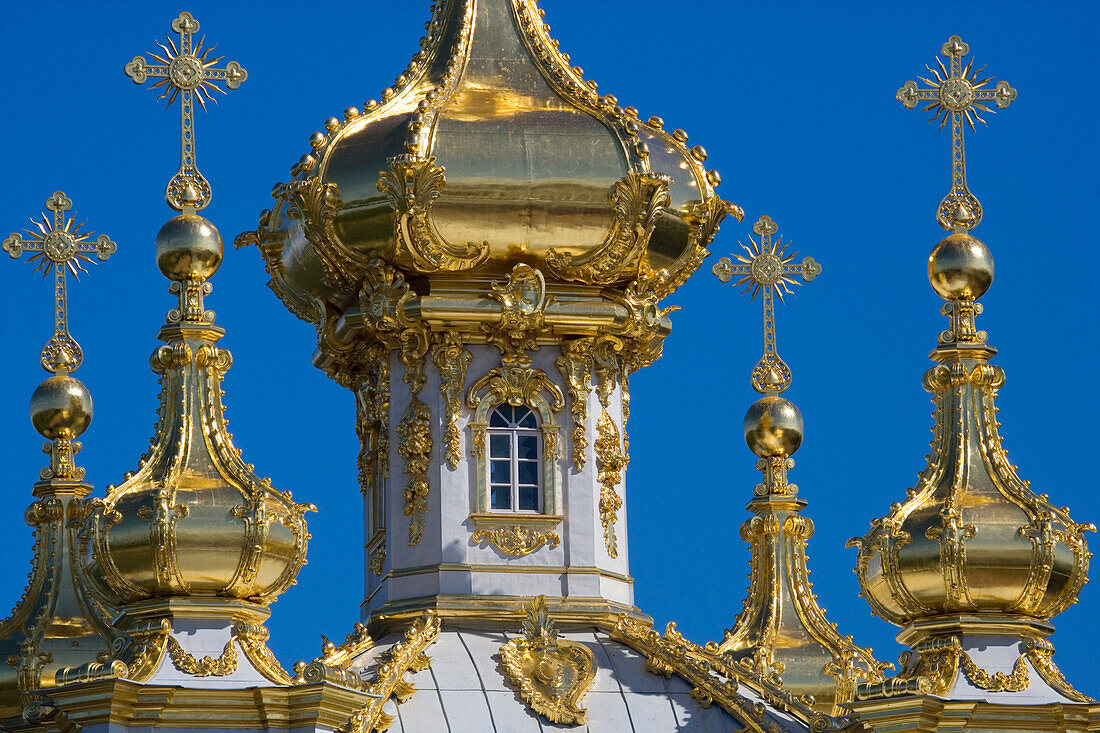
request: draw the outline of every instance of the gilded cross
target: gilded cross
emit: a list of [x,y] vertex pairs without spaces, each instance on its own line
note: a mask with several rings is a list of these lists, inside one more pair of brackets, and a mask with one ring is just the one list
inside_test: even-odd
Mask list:
[[195,44],[193,38],[200,26],[190,13],[182,12],[171,24],[172,31],[179,35],[178,43],[166,36],[167,45],[156,42],[163,54],[149,54],[157,63],[150,65],[143,56],[136,56],[124,67],[125,73],[139,86],[148,79],[158,79],[150,88],[165,88],[158,100],[167,98],[168,107],[179,97],[181,113],[181,161],[179,170],[166,187],[165,197],[168,204],[178,211],[204,209],[211,201],[212,191],[209,183],[197,168],[193,105],[196,100],[205,111],[207,101],[216,101],[211,92],[228,93],[218,85],[223,83],[229,90],[236,90],[247,78],[247,73],[236,60],[228,62],[224,68],[213,68],[225,57],[210,58],[216,46],[204,48],[205,36]]
[[91,255],[100,261],[106,261],[116,250],[116,244],[106,235],[101,234],[92,242],[92,232],[81,232],[82,224],[64,214],[72,208],[72,201],[60,190],[46,200],[45,207],[51,214],[42,214],[41,221],[31,218],[34,229],[25,229],[23,234],[13,233],[5,239],[0,247],[15,260],[25,251],[30,252],[29,263],[36,263],[35,272],[43,271],[43,277],[54,274],[54,333],[41,351],[40,360],[44,369],[51,373],[70,373],[79,368],[83,357],[81,347],[70,334],[68,326],[67,274],[78,278],[80,272],[86,272],[84,264],[93,262]]
[[991,89],[987,85],[993,81],[993,77],[978,79],[985,67],[975,70],[973,57],[963,68],[963,59],[969,52],[969,46],[954,34],[941,48],[941,53],[949,62],[947,66],[937,57],[938,68],[926,67],[935,79],[917,77],[930,86],[922,89],[915,81],[908,81],[896,92],[896,98],[911,110],[923,101],[928,103],[921,110],[933,112],[929,122],[939,119],[941,131],[950,120],[952,140],[952,179],[951,190],[941,202],[937,211],[937,220],[943,228],[957,233],[968,231],[980,223],[982,216],[981,203],[967,188],[963,120],[976,132],[975,121],[987,124],[978,111],[993,114],[997,111],[982,102],[992,102],[1000,109],[1006,109],[1017,96],[1017,91],[1005,81],[998,81]]
[[784,294],[791,294],[790,284],[801,285],[792,276],[799,275],[804,282],[811,282],[821,271],[821,266],[810,256],[797,263],[792,262],[799,253],[787,254],[788,244],[783,244],[780,237],[773,238],[779,226],[765,214],[753,226],[753,232],[759,236],[759,243],[749,236],[749,246],[740,243],[745,254],[735,254],[736,263],[729,257],[722,257],[711,270],[723,282],[729,282],[735,274],[741,276],[733,285],[745,285],[744,293],[751,291],[750,302],[758,293],[762,294],[763,319],[763,355],[752,371],[751,378],[753,388],[761,394],[779,394],[791,385],[791,371],[777,353],[775,327],[774,294],[783,300]]

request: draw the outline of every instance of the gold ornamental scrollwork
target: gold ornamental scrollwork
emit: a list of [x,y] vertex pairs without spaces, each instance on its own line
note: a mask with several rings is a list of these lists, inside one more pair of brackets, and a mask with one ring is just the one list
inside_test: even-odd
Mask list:
[[546,256],[546,264],[550,271],[560,277],[589,284],[606,285],[614,283],[631,274],[637,275],[644,263],[647,246],[660,214],[670,203],[669,188],[673,181],[667,176],[646,171],[631,171],[612,186],[608,197],[614,212],[613,226],[599,246],[581,255],[550,248]]
[[588,445],[587,432],[587,403],[591,388],[591,377],[594,367],[594,362],[592,353],[593,341],[589,338],[582,338],[562,342],[561,355],[557,360],[556,364],[569,391],[572,424],[571,441],[574,470],[581,471],[586,463],[586,454]]
[[286,202],[285,212],[289,219],[302,222],[304,234],[313,246],[325,274],[325,281],[338,292],[348,292],[355,289],[367,264],[340,244],[334,226],[337,211],[342,202],[335,184],[322,182],[320,177],[315,176],[302,180],[295,180],[276,188],[275,197]]
[[457,470],[461,459],[461,442],[458,420],[468,367],[472,359],[472,354],[463,345],[457,331],[449,330],[438,336],[435,347],[432,352],[432,360],[440,376],[440,392],[445,408],[445,417],[443,443],[445,460],[452,470]]
[[518,557],[528,555],[544,546],[557,547],[561,542],[560,537],[556,532],[537,528],[518,525],[511,525],[498,527],[477,529],[471,536],[472,542],[479,543],[486,542],[506,554]]
[[549,614],[545,597],[540,595],[532,600],[522,627],[523,634],[502,645],[500,655],[506,675],[528,706],[554,723],[570,725],[583,725],[587,719],[587,710],[583,705],[584,699],[595,678],[595,654],[584,644],[559,638],[555,623]]
[[174,665],[181,671],[198,677],[217,676],[226,676],[233,673],[238,668],[238,655],[234,644],[235,638],[231,637],[226,643],[220,656],[216,658],[205,656],[200,659],[185,651],[182,647],[173,637],[169,636],[167,642],[169,655]]
[[488,243],[468,243],[462,246],[455,246],[445,241],[431,221],[431,208],[445,187],[445,169],[437,165],[434,156],[424,159],[405,154],[388,159],[390,169],[380,172],[377,187],[386,197],[395,213],[395,240],[398,245],[395,259],[398,264],[427,273],[441,271],[461,271],[473,269],[485,261],[489,253]]
[[375,643],[363,623],[356,622],[353,631],[347,634],[343,643],[338,646],[322,634],[322,655],[308,663],[300,661],[294,665],[295,675],[292,681],[295,685],[329,681],[357,690],[365,689],[366,685],[357,673],[348,669],[358,656],[373,648]]
[[391,727],[395,719],[383,711],[383,706],[392,698],[399,702],[406,702],[415,692],[413,685],[404,678],[407,673],[423,671],[431,666],[431,659],[424,652],[438,637],[441,626],[438,616],[433,611],[427,611],[406,631],[404,640],[395,644],[380,658],[374,680],[363,688],[374,697],[364,708],[353,714],[345,724],[338,729],[338,733],[381,733]]
[[1024,654],[1035,670],[1046,684],[1063,696],[1076,702],[1092,704],[1098,702],[1074,688],[1067,680],[1053,661],[1054,647],[1050,642],[1044,639],[1025,639],[1022,644]]

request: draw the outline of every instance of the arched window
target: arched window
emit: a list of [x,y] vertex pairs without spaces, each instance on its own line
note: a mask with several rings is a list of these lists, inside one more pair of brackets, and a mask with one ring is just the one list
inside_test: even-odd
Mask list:
[[542,499],[543,439],[539,418],[535,412],[526,406],[514,407],[505,403],[493,409],[489,416],[487,434],[489,451],[487,464],[490,511],[536,513],[543,512]]

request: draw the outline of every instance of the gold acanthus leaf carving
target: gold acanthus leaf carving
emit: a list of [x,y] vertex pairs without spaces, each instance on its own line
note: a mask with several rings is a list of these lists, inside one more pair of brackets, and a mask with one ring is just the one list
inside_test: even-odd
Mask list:
[[[490,370],[469,387],[466,397],[467,408],[475,410],[484,403],[490,406],[507,403],[513,406],[526,405],[544,417],[542,429],[545,448],[549,455],[557,455],[557,427],[544,418],[561,410],[565,401],[563,391],[540,369],[533,367],[531,355],[521,351],[503,353],[501,366]],[[484,454],[485,435],[486,425],[471,423],[474,440],[471,450],[474,457],[481,458]],[[543,392],[548,393],[549,399],[543,396]]]
[[505,643],[500,650],[500,657],[509,680],[513,686],[519,689],[521,697],[532,709],[554,723],[580,726],[586,722],[587,712],[582,703],[595,678],[595,655],[588,647],[578,642],[560,639],[555,623],[549,614],[545,596],[540,595],[532,600],[527,610],[527,617],[522,626],[523,634]]
[[630,171],[611,187],[608,198],[614,212],[612,227],[600,245],[583,254],[575,255],[567,251],[549,250],[546,256],[546,263],[551,272],[563,278],[596,285],[609,285],[631,275],[637,275],[640,269],[647,266],[646,249],[661,212],[670,205],[669,188],[673,180],[666,175],[645,171]]
[[375,680],[365,687],[365,691],[375,696],[365,707],[351,716],[346,724],[339,729],[339,733],[380,733],[389,729],[396,720],[382,710],[391,697],[400,702],[408,700],[416,690],[405,678],[406,673],[423,671],[431,666],[431,660],[423,651],[437,639],[441,626],[438,616],[433,611],[426,611],[406,632],[405,640],[394,644],[380,660]]
[[488,243],[468,243],[462,246],[456,246],[446,242],[431,221],[431,208],[445,187],[445,169],[437,165],[434,156],[424,159],[405,154],[388,159],[390,169],[380,172],[377,187],[387,198],[396,215],[394,224],[397,249],[395,260],[397,264],[427,273],[441,271],[461,271],[473,269],[485,261],[489,253]]
[[592,351],[593,344],[592,339],[583,338],[563,342],[561,349],[561,356],[557,359],[556,364],[569,391],[570,405],[573,427],[571,435],[572,459],[576,472],[582,470],[586,462],[586,454],[588,445],[587,432],[587,403],[591,388],[591,376],[594,366]]
[[1075,689],[1067,680],[1053,661],[1054,647],[1050,642],[1044,639],[1026,639],[1023,643],[1024,654],[1046,684],[1063,696],[1076,702],[1085,703],[1096,703],[1097,701]]
[[619,432],[612,417],[604,409],[597,423],[597,439],[595,444],[598,472],[598,480],[601,485],[599,505],[601,521],[604,528],[605,544],[608,554],[613,558],[618,556],[615,526],[618,511],[623,504],[617,490],[626,461],[621,449]]
[[262,674],[269,680],[278,685],[286,685],[293,684],[294,679],[282,666],[267,645],[270,634],[269,630],[260,623],[254,623],[241,620],[234,624],[233,632],[238,644],[249,662]]
[[367,263],[362,276],[362,284],[359,289],[358,300],[362,318],[367,328],[379,339],[387,340],[402,329],[413,325],[405,311],[406,306],[416,297],[401,272],[378,259],[373,259]]
[[234,645],[235,637],[231,637],[226,643],[220,656],[216,658],[205,656],[200,659],[185,651],[182,647],[173,637],[169,636],[167,640],[169,655],[175,666],[181,671],[198,677],[215,676],[225,676],[233,673],[238,668],[238,655]]
[[545,545],[552,548],[558,546],[561,540],[556,532],[517,525],[479,529],[472,534],[472,541],[476,543],[487,542],[506,554],[514,556],[524,556],[530,554]]
[[461,442],[458,421],[468,368],[473,356],[463,345],[457,331],[449,330],[440,335],[432,354],[432,360],[440,376],[440,392],[445,408],[445,421],[443,441],[445,459],[452,470],[457,470],[461,459]]

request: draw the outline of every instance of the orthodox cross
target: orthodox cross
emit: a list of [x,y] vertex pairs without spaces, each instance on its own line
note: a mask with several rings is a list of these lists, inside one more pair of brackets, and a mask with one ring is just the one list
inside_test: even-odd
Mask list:
[[224,68],[212,68],[225,57],[209,58],[216,47],[204,48],[205,37],[199,39],[197,46],[193,43],[193,34],[199,30],[199,24],[189,12],[182,12],[171,24],[171,29],[179,35],[178,44],[166,35],[167,45],[156,42],[164,55],[150,54],[157,64],[150,64],[141,56],[136,56],[124,67],[125,73],[139,86],[148,79],[158,79],[150,88],[165,88],[158,100],[167,98],[168,107],[179,97],[181,113],[181,161],[179,170],[168,183],[165,194],[166,202],[177,211],[204,209],[213,197],[210,184],[197,168],[193,108],[195,100],[206,110],[206,101],[217,101],[210,92],[228,93],[219,86],[222,82],[230,90],[236,90],[247,78],[247,73],[236,60],[228,62]]
[[67,274],[78,278],[80,272],[86,272],[84,263],[92,263],[92,253],[100,261],[106,261],[116,250],[116,244],[106,235],[102,234],[91,242],[92,232],[80,232],[82,225],[64,214],[72,208],[72,201],[60,190],[46,200],[45,207],[53,216],[42,213],[42,220],[30,219],[35,229],[24,229],[28,239],[15,232],[5,239],[0,247],[15,260],[25,251],[32,252],[28,262],[37,264],[34,271],[43,271],[43,278],[52,273],[54,277],[54,333],[41,351],[40,360],[44,369],[51,373],[72,373],[79,367],[83,356],[81,348],[68,331]]
[[992,102],[1000,109],[1006,109],[1017,96],[1017,91],[1005,81],[998,81],[993,88],[987,88],[993,77],[978,79],[985,66],[975,70],[973,57],[963,68],[962,60],[969,52],[969,45],[953,34],[941,48],[941,55],[949,59],[947,68],[937,56],[938,69],[926,66],[935,79],[917,77],[930,86],[922,89],[915,81],[906,81],[895,96],[906,108],[913,109],[922,101],[928,102],[921,110],[933,112],[929,122],[939,119],[941,131],[950,119],[952,140],[952,182],[950,191],[941,202],[937,211],[937,220],[944,229],[957,232],[969,231],[980,223],[982,216],[981,204],[967,187],[963,131],[963,120],[976,132],[975,120],[987,124],[978,111],[995,114],[995,110],[982,102]]
[[780,394],[791,385],[791,371],[778,355],[776,345],[774,305],[774,294],[783,300],[784,294],[792,294],[789,285],[801,285],[791,276],[798,275],[806,282],[812,281],[821,271],[821,266],[811,257],[805,257],[799,264],[792,263],[798,253],[788,255],[786,251],[788,244],[782,244],[780,237],[773,239],[779,226],[765,214],[753,226],[753,232],[760,237],[759,244],[749,236],[750,246],[740,244],[745,253],[735,255],[736,264],[728,257],[721,258],[711,270],[723,282],[729,282],[735,274],[742,276],[733,285],[745,285],[744,293],[751,291],[750,302],[758,293],[762,294],[763,317],[763,355],[752,371],[751,380],[754,390],[764,394]]

